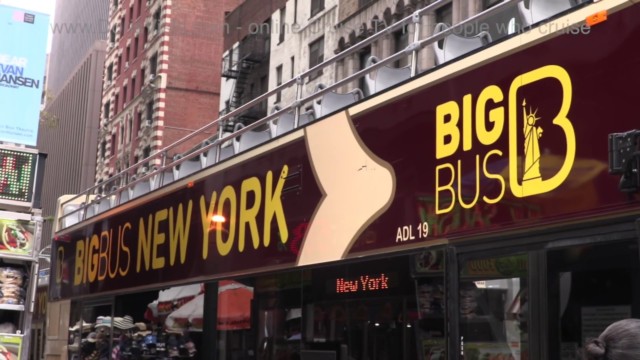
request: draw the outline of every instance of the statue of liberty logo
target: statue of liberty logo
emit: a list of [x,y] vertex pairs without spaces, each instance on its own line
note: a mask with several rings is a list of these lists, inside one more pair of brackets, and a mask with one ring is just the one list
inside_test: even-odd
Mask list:
[[535,124],[541,119],[536,116],[537,110],[533,111],[532,112],[531,107],[527,113],[526,106],[526,100],[523,102],[524,126],[523,130],[525,139],[524,144],[524,157],[523,180],[523,186],[525,181],[537,180],[541,180],[540,167],[540,147],[538,142],[542,135],[543,129]]

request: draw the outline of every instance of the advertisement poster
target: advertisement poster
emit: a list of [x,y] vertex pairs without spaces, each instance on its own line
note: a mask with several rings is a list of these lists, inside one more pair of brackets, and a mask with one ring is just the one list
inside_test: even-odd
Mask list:
[[35,223],[30,221],[22,220],[13,220],[0,218],[0,254],[24,255],[27,256],[31,254],[33,246],[35,227]]
[[2,334],[0,337],[0,359],[3,358],[9,360],[13,360],[20,359],[22,343],[22,335],[16,335]]
[[44,79],[49,16],[4,5],[0,5],[0,33],[2,37],[0,44],[0,108],[2,112],[0,119],[0,141],[36,146],[40,112],[41,97],[44,90]]

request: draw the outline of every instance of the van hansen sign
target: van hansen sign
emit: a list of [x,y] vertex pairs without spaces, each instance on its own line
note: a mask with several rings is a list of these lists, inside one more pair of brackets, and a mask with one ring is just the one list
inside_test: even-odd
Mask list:
[[44,76],[49,17],[43,14],[31,12],[8,6],[0,5],[0,33],[3,37],[0,41],[0,108],[2,112],[0,116],[0,141],[30,145],[36,145],[38,128],[41,97],[44,90]]

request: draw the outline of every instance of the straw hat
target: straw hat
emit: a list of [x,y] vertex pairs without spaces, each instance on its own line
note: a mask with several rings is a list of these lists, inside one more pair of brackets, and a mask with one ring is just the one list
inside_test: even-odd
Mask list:
[[95,328],[106,327],[111,327],[112,320],[110,316],[98,316],[96,320],[95,327]]
[[151,331],[147,328],[146,324],[142,322],[139,322],[134,324],[134,325],[138,330],[138,332],[134,333],[134,336],[143,336],[143,337],[151,333]]
[[118,329],[124,330],[128,330],[133,328],[137,326],[135,325],[134,324],[133,319],[130,315],[126,315],[123,317],[114,317],[113,322],[114,327]]

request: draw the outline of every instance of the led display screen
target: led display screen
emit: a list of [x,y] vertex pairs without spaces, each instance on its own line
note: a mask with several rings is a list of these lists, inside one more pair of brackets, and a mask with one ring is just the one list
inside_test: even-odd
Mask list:
[[0,202],[6,200],[31,203],[32,199],[33,189],[37,159],[37,153],[19,151],[0,148]]

